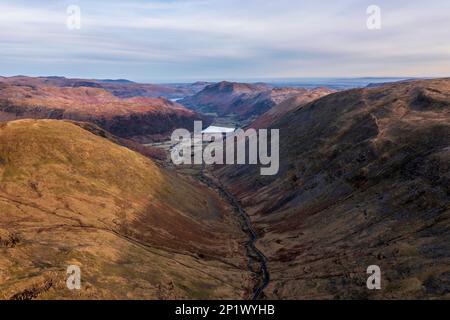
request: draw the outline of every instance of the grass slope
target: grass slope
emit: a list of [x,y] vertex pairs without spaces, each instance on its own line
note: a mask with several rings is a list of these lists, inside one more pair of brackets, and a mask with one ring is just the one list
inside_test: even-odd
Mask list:
[[[34,298],[237,298],[245,296],[249,287],[243,243],[245,239],[238,226],[230,220],[228,209],[216,194],[193,181],[183,179],[160,168],[146,157],[85,130],[70,122],[54,120],[19,120],[0,124],[0,298]],[[71,291],[65,287],[66,269],[69,264],[80,265],[82,272],[82,291]]]

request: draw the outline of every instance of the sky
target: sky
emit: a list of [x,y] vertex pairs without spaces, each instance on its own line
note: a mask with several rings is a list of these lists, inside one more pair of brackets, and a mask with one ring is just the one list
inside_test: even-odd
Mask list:
[[[124,78],[141,82],[174,82],[206,80],[258,79],[320,77],[437,77],[450,76],[450,1],[446,0],[369,0],[312,1],[294,0],[158,0],[154,1],[122,0],[89,1],[77,0],[66,1],[42,0],[38,1],[0,0],[0,75],[7,76],[20,74],[34,76],[55,75],[71,77],[114,79]],[[377,5],[381,11],[381,29],[369,29],[366,22],[371,15],[366,12],[370,5]],[[73,11],[67,11],[73,4],[80,9],[80,28],[68,28],[67,22],[73,22]]]

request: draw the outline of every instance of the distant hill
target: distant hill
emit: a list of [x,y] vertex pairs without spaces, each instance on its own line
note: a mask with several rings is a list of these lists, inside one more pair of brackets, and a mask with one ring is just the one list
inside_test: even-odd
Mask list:
[[203,90],[192,96],[188,96],[178,102],[193,110],[205,113],[215,113],[221,116],[234,115],[239,120],[243,121],[261,115],[272,107],[286,99],[299,94],[303,94],[309,90],[301,88],[272,88],[270,85],[261,83],[253,84],[229,82],[224,81],[207,86]]
[[[248,239],[231,217],[230,209],[217,194],[193,180],[166,171],[147,158],[70,122],[53,120],[19,120],[0,124],[0,299],[150,299],[247,298],[253,283],[248,272],[244,242]],[[66,286],[66,269],[70,264],[81,267],[82,290],[69,291]]]
[[[274,176],[259,176],[259,165],[226,166],[217,169],[216,173],[227,187],[236,195],[249,214],[261,237],[257,245],[267,258],[272,279],[264,295],[275,299],[358,298],[362,299],[373,298],[449,298],[450,280],[450,79],[435,79],[404,82],[334,93],[305,104],[293,99],[277,109],[283,109],[280,116],[269,117],[266,113],[259,121],[271,128],[280,129],[280,172]],[[379,265],[382,273],[382,290],[369,291],[366,286],[368,265]]]
[[209,119],[164,98],[149,98],[145,97],[119,98],[109,91],[103,88],[103,84],[97,82],[71,81],[69,86],[62,86],[59,79],[24,78],[16,79],[9,78],[6,80],[0,79],[0,121],[27,118],[43,119],[47,118],[54,119],[67,119],[81,121],[92,122],[120,137],[133,139],[143,142],[149,141],[170,135],[175,128],[185,128],[192,129],[194,120],[203,120],[206,126],[210,123]]
[[98,81],[106,83],[110,83],[127,84],[135,84],[135,82],[125,79],[100,79],[102,80],[98,80]]
[[124,79],[111,80],[111,79],[100,80],[92,79],[83,79],[59,77],[55,76],[41,77],[13,76],[15,77],[0,77],[1,82],[17,85],[29,85],[40,86],[42,85],[56,87],[86,87],[101,88],[110,92],[114,95],[120,98],[143,97],[149,97],[153,98],[164,97],[169,99],[176,98],[182,98],[189,95],[192,95],[204,88],[200,83],[176,85],[168,84],[143,84]]

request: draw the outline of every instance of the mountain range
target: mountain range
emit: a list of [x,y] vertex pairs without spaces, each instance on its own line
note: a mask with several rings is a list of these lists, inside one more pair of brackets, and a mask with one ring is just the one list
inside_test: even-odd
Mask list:
[[333,90],[325,88],[309,89],[284,87],[276,88],[264,83],[259,83],[251,84],[222,81],[218,83],[209,85],[199,92],[193,95],[178,101],[187,107],[199,112],[216,114],[220,117],[233,115],[239,122],[246,122],[256,118],[276,105],[289,98],[301,95],[306,96],[319,96],[334,92]]
[[[163,97],[153,98],[141,95],[140,89],[141,85],[132,83],[95,81],[55,77],[43,78],[14,77],[10,78],[0,78],[0,121],[26,118],[43,119],[66,119],[91,122],[118,136],[144,142],[154,141],[170,135],[174,129],[182,127],[193,129],[193,121],[202,120],[206,125],[210,123],[210,119],[184,107]],[[134,88],[126,94],[117,92],[122,86]],[[160,86],[149,85],[152,90],[161,90]],[[133,97],[123,97],[129,95]]]
[[[0,299],[389,299],[430,299],[450,297],[450,79],[411,80],[340,91],[327,88],[279,88],[263,83],[250,84],[225,82],[166,85],[144,85],[125,80],[94,80],[47,77],[19,77],[0,78]],[[184,171],[167,161],[167,149],[142,145],[167,138],[173,129],[181,127],[192,129],[194,120],[203,120],[205,126],[221,117],[232,117],[247,128],[280,130],[280,170],[275,176],[261,176],[258,165],[185,166]],[[71,291],[66,288],[66,268],[75,264],[82,269],[82,289]],[[373,264],[381,268],[382,290],[367,290],[367,268]],[[175,97],[185,98],[177,102],[169,101]]]
[[69,78],[56,76],[40,77],[17,76],[9,77],[0,77],[0,82],[19,86],[23,85],[27,86],[31,85],[38,86],[61,87],[68,88],[87,87],[103,89],[110,92],[114,95],[120,98],[143,97],[148,97],[153,98],[164,97],[168,99],[182,98],[188,95],[192,95],[202,90],[209,82],[197,82],[190,84],[148,84],[138,83],[124,79],[119,79],[115,80],[111,79],[89,79]]

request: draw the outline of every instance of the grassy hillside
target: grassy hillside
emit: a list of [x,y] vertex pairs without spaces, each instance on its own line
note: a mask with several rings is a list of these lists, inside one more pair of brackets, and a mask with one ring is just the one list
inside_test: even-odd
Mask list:
[[[245,296],[249,282],[243,245],[245,237],[230,217],[229,209],[217,195],[193,181],[183,179],[160,168],[146,157],[85,130],[72,123],[54,120],[19,120],[0,124],[0,297],[6,298],[237,298]],[[69,264],[81,265],[83,286],[81,291],[70,291],[65,287],[66,269]]]

